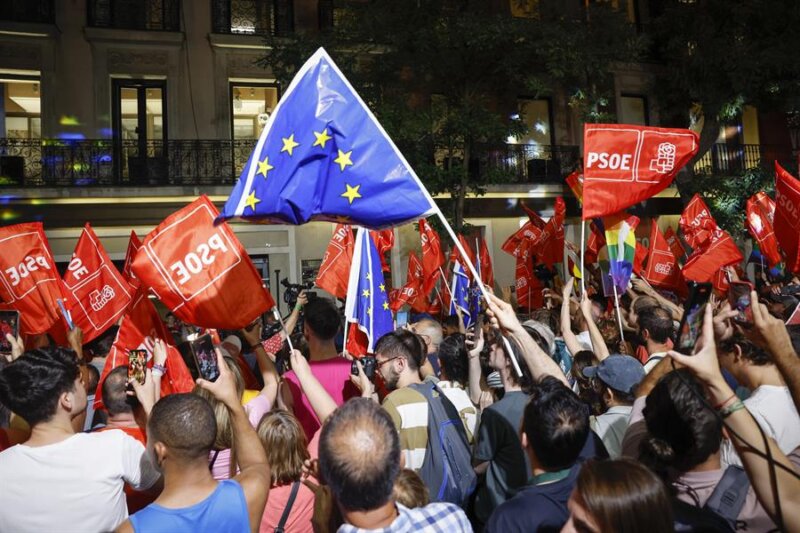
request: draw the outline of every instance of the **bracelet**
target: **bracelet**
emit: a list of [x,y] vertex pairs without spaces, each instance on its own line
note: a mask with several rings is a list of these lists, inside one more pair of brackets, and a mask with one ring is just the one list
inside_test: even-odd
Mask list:
[[295,311],[299,311],[302,310],[303,306],[302,304],[296,304],[294,308]]
[[737,399],[735,402],[730,405],[719,411],[721,418],[724,419],[728,417],[735,412],[745,408],[745,406],[742,401]]
[[718,404],[714,406],[714,409],[718,411],[725,406],[732,400],[737,397],[735,393],[723,401]]
[[152,368],[152,375],[156,377],[160,377],[166,374],[166,367],[162,365],[156,364],[154,364]]

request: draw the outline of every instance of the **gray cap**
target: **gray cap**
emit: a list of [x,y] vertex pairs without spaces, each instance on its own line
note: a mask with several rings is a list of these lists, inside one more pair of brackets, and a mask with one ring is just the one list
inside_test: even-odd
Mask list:
[[629,394],[633,393],[635,389],[645,376],[645,372],[641,363],[633,357],[625,355],[614,354],[601,361],[599,365],[584,367],[583,372],[584,376],[591,378],[596,377],[606,385],[611,388],[618,391]]
[[555,353],[555,335],[549,326],[541,322],[533,320],[527,320],[521,325],[524,327],[535,331],[543,339],[547,346],[548,355],[553,356]]

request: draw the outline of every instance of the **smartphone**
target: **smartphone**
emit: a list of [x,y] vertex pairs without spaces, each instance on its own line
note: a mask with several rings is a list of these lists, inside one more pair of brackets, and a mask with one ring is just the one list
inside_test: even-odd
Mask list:
[[689,286],[690,290],[689,297],[680,323],[677,350],[686,353],[691,353],[701,333],[704,310],[712,292],[712,283],[699,283],[691,282]]
[[396,327],[399,328],[404,326],[408,323],[409,315],[409,311],[398,311],[396,315]]
[[14,310],[7,310],[3,311],[0,311],[0,353],[10,354],[12,350],[12,345],[6,338],[6,334],[10,334],[15,340],[18,336],[19,330],[19,312]]
[[145,371],[147,359],[147,351],[143,349],[137,349],[128,351],[128,381],[136,380],[141,384],[145,384]]
[[745,281],[731,281],[728,293],[728,299],[732,310],[739,312],[733,319],[742,324],[748,324],[752,323],[752,316],[751,299],[750,294],[753,289],[753,285],[749,282]]
[[210,335],[204,335],[190,342],[192,354],[196,364],[198,373],[200,377],[208,381],[214,381],[220,376],[220,370],[218,365],[216,353],[212,339]]
[[362,357],[359,359],[354,359],[351,363],[351,374],[356,376],[360,373],[358,371],[357,360],[361,361],[361,363],[365,374],[371,381],[374,377],[376,368],[376,357],[367,355]]

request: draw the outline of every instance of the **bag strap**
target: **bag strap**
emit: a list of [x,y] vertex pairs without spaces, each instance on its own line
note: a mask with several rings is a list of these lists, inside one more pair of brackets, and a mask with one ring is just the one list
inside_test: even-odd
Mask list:
[[292,486],[289,498],[285,507],[282,515],[277,526],[274,530],[274,533],[284,533],[284,527],[289,516],[294,502],[299,491],[300,481],[295,481]]
[[745,503],[746,497],[750,486],[750,482],[744,469],[738,466],[732,465],[727,467],[722,477],[714,489],[711,495],[705,503],[704,508],[709,509],[727,520],[734,525]]
[[216,461],[220,452],[220,450],[215,450],[209,464],[209,471],[213,471],[213,468]]

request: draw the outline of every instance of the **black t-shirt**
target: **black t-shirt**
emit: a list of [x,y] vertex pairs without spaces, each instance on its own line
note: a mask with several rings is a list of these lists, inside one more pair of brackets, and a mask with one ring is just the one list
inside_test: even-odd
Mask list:
[[576,464],[571,468],[567,477],[555,482],[536,485],[529,485],[522,489],[511,499],[502,504],[494,511],[489,520],[486,529],[486,533],[540,533],[559,532],[570,516],[566,504],[574,488],[581,464]]

